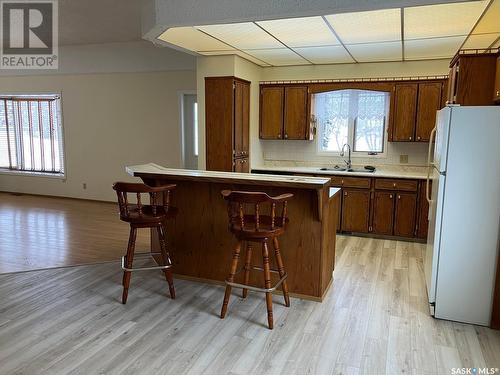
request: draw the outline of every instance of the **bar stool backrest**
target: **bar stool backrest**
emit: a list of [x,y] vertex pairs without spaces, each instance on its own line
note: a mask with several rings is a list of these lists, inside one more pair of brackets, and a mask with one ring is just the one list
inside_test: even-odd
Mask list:
[[[242,230],[252,230],[259,231],[261,225],[261,221],[265,221],[266,229],[272,230],[278,227],[284,228],[287,221],[287,201],[293,197],[293,194],[288,193],[273,197],[263,192],[257,192],[235,191],[225,190],[221,192],[225,200],[228,200],[228,214],[231,227],[236,225]],[[253,212],[249,211],[249,206],[253,206]],[[262,213],[268,211],[268,216]],[[246,225],[249,221],[251,225]]]
[[[171,195],[171,191],[175,189],[176,185],[174,184],[170,184],[162,186],[153,187],[140,183],[135,183],[117,182],[113,184],[113,189],[117,192],[120,214],[120,219],[125,219],[130,218],[130,214],[134,213],[142,216],[146,210],[154,215],[158,215],[160,206],[162,208],[164,213],[168,212],[170,204]],[[148,194],[150,204],[143,204],[142,194]],[[136,203],[129,203],[128,194],[135,194]]]

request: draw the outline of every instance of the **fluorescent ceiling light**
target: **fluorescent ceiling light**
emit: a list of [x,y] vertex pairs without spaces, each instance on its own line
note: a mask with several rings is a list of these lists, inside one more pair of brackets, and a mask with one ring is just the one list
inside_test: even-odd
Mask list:
[[279,49],[269,49],[253,50],[249,50],[243,51],[255,57],[272,65],[305,65],[310,63],[306,60],[305,60],[295,53],[289,49],[285,48]]
[[294,50],[304,57],[310,61],[315,64],[347,63],[353,63],[354,61],[343,46],[320,46],[318,47],[313,47],[295,48]]
[[370,11],[329,15],[325,17],[332,26],[340,39],[345,44],[364,43],[386,41],[394,41],[401,40],[401,18],[400,9],[383,9],[385,10]]
[[270,66],[270,65],[258,59],[253,56],[241,51],[235,50],[231,51],[205,51],[197,52],[200,54],[205,56],[209,56],[230,55],[235,55],[239,56],[256,64],[262,66]]
[[382,42],[378,43],[362,44],[346,45],[346,47],[353,56],[358,62],[392,61],[402,61],[402,41],[397,41],[395,42]]
[[251,22],[245,22],[246,23],[212,25],[204,26],[196,26],[196,28],[240,50],[251,49],[280,48],[284,47],[281,43],[274,38],[255,24]]
[[404,45],[405,49],[405,59],[408,60],[433,59],[453,57],[464,40],[465,40],[466,36],[455,36],[456,37],[422,39],[416,40],[407,40]]
[[234,50],[229,46],[191,27],[177,27],[168,29],[159,36],[158,39],[183,48],[192,51],[215,50],[227,51],[228,50]]
[[483,12],[488,3],[488,0],[457,3],[443,4],[404,8],[404,34],[405,39],[431,38],[464,35],[468,35]]
[[289,47],[304,47],[313,46],[336,45],[340,44],[338,40],[325,22],[322,17],[308,17],[301,18],[274,20],[257,22],[263,28]]

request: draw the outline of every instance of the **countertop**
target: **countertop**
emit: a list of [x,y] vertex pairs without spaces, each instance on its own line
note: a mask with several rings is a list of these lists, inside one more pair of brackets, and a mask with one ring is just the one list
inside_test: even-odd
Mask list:
[[331,179],[324,177],[290,176],[267,174],[261,174],[241,173],[197,170],[179,169],[167,168],[153,163],[143,164],[144,165],[126,166],[127,173],[133,176],[144,178],[172,177],[172,180],[181,180],[241,184],[254,185],[283,186],[296,188],[317,189],[321,189],[329,185]]
[[[320,170],[320,167],[290,166],[260,166],[258,167],[252,168],[252,171],[262,171],[272,173],[272,172],[299,173],[321,175],[330,176],[334,175],[351,176],[376,177],[385,178],[419,179],[427,179],[427,172],[425,167],[415,167],[411,168],[399,167],[377,167],[375,172],[352,172],[328,170],[324,171]],[[361,167],[353,167],[356,168],[363,168]]]

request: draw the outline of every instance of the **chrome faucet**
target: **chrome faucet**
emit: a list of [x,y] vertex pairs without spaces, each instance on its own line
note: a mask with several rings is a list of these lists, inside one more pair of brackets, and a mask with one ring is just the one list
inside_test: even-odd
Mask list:
[[[346,163],[346,170],[350,170],[352,169],[351,156],[351,148],[349,144],[345,143],[342,148],[340,154],[341,157],[344,158],[344,162]],[[345,148],[347,145],[348,153],[348,158],[346,161],[345,156]]]

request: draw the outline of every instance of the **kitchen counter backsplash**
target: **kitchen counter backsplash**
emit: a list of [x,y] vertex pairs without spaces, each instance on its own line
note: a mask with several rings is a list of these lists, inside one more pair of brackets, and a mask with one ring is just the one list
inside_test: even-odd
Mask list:
[[[318,154],[317,150],[316,141],[270,141],[260,141],[263,153],[265,165],[274,166],[307,166],[330,167],[336,164],[343,165],[343,159],[337,154]],[[388,142],[386,146],[386,152],[384,155],[371,157],[366,154],[366,157],[352,156],[352,165],[358,165],[388,166],[393,165],[424,167],[427,163],[428,143],[407,142],[395,143]],[[408,155],[408,163],[400,164],[400,155]]]

